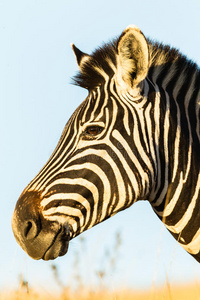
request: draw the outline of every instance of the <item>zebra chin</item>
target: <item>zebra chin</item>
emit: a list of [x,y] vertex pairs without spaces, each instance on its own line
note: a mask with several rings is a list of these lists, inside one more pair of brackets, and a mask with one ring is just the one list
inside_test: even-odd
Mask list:
[[47,249],[42,258],[44,260],[51,260],[55,259],[60,256],[62,256],[66,254],[68,250],[69,241],[67,235],[64,233],[62,233],[62,230],[60,230],[52,242],[52,243],[48,249]]
[[25,252],[32,258],[37,260],[41,259],[46,260],[52,260],[67,253],[70,237],[72,235],[72,231],[68,223],[64,223],[64,224],[53,221],[48,220],[43,217],[40,210],[40,203],[41,199],[39,194],[36,192],[24,192],[20,197],[17,203],[13,214],[12,221],[12,227],[14,235],[18,243]]

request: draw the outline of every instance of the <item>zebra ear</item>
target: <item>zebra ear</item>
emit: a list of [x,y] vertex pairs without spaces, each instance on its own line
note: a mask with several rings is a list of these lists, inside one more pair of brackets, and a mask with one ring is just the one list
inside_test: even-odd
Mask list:
[[81,51],[72,43],[71,46],[75,55],[77,62],[78,65],[81,70],[82,65],[85,60],[89,58],[89,55]]
[[146,40],[143,34],[138,27],[132,25],[127,27],[121,35],[118,41],[117,47],[118,57],[118,67],[117,65],[118,73],[117,78],[118,82],[129,87],[135,87],[147,76],[149,63],[149,58],[148,45]]

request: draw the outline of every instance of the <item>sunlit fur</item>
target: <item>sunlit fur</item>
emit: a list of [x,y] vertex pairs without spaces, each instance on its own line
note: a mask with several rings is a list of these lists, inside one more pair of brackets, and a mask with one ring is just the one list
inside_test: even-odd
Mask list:
[[[200,262],[200,138],[200,72],[198,67],[175,49],[147,40],[149,52],[148,73],[146,78],[131,92],[119,88],[116,78],[118,67],[117,52],[118,39],[104,45],[82,61],[80,71],[74,78],[74,83],[88,89],[89,95],[77,109],[67,123],[57,147],[47,163],[24,191],[38,191],[41,199],[40,206],[44,219],[62,224],[67,222],[73,228],[71,238],[133,204],[136,200],[149,200],[156,213],[180,244]],[[92,136],[88,135],[86,129],[91,125],[103,128],[98,135]]]

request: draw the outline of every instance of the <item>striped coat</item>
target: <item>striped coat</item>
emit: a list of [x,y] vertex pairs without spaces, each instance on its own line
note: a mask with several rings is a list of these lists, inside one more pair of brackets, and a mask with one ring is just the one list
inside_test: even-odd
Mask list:
[[72,45],[80,71],[74,78],[74,83],[88,90],[88,96],[72,115],[65,128],[58,144],[48,162],[25,189],[17,202],[12,221],[13,231],[19,244],[33,259],[53,259],[67,252],[69,241],[77,235],[128,207],[138,200],[149,200],[155,212],[179,243],[200,262],[200,161],[198,157],[200,152],[200,72],[198,67],[175,49],[146,39],[140,30],[134,26],[129,26],[116,40],[98,49],[91,55],[85,54]]

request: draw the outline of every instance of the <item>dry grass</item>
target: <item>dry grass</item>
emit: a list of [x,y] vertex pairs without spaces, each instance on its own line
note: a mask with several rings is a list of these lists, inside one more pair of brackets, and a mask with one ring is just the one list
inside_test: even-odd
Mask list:
[[200,286],[197,284],[193,284],[188,286],[174,286],[176,287],[168,286],[162,288],[150,291],[139,291],[123,290],[116,292],[111,292],[107,290],[99,291],[84,290],[72,293],[67,289],[63,290],[61,294],[57,295],[49,293],[39,293],[32,290],[28,291],[21,289],[17,291],[11,291],[6,293],[0,294],[0,299],[3,300],[65,300],[104,300],[102,299],[109,300],[163,300],[200,300]]
[[[80,244],[79,251],[74,253],[74,263],[73,267],[74,273],[73,279],[77,290],[73,293],[73,284],[70,288],[63,283],[58,269],[55,264],[51,264],[51,269],[55,281],[60,288],[60,293],[56,294],[46,290],[45,292],[37,291],[32,288],[29,288],[29,282],[24,279],[23,274],[19,278],[19,286],[18,290],[4,290],[4,292],[0,292],[0,300],[105,300],[178,300],[200,300],[200,283],[197,281],[191,284],[178,286],[171,284],[168,280],[168,275],[167,273],[164,286],[160,288],[156,288],[154,283],[150,290],[145,290],[141,291],[124,289],[112,291],[104,287],[107,286],[101,283],[107,282],[107,274],[114,273],[117,267],[117,263],[119,255],[119,250],[122,243],[121,238],[121,234],[117,233],[115,237],[115,242],[112,252],[105,252],[104,262],[106,262],[105,265],[102,265],[100,270],[96,270],[94,274],[98,275],[99,283],[97,289],[88,289],[84,288],[84,284],[80,275],[80,263],[81,251],[84,252],[85,242],[82,237],[79,238]],[[174,256],[172,259],[168,272],[170,271]]]

